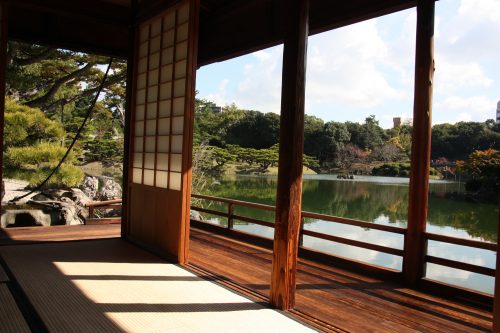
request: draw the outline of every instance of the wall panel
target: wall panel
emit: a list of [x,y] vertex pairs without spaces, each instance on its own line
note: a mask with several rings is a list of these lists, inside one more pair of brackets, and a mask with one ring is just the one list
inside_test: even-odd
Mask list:
[[189,226],[190,181],[193,119],[198,23],[198,0],[187,0],[181,2],[148,21],[138,24],[136,43],[135,80],[134,80],[130,142],[130,177],[129,181],[130,203],[128,237],[159,253],[176,261],[185,262],[187,255],[187,241]]

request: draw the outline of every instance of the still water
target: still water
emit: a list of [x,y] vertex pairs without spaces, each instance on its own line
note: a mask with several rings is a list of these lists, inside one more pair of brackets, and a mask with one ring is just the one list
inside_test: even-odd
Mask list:
[[[335,175],[306,175],[303,184],[303,210],[306,211],[362,220],[378,224],[390,225],[405,228],[407,223],[409,179],[405,178],[358,176],[353,180],[338,180]],[[463,184],[452,181],[431,180],[430,187],[427,232],[496,243],[498,216],[498,205],[487,204],[464,201],[454,194],[463,192]],[[202,192],[205,194],[259,203],[274,205],[275,199],[277,178],[273,176],[229,176],[218,180]],[[312,219],[306,219],[304,228],[320,232],[400,249],[403,249],[403,236],[386,232]],[[304,236],[304,246],[313,249],[382,266],[400,270],[402,266],[401,257]],[[494,278],[486,276],[427,263],[426,277],[489,293],[493,292]],[[428,245],[428,254],[491,268],[495,267],[495,252],[432,241]],[[257,225],[235,221],[235,229],[273,238],[273,229]],[[235,207],[235,214],[251,217],[273,222],[275,217],[272,213],[244,207]],[[218,224],[224,224],[227,222],[212,216],[203,216]],[[214,205],[209,208],[225,211],[226,207]]]

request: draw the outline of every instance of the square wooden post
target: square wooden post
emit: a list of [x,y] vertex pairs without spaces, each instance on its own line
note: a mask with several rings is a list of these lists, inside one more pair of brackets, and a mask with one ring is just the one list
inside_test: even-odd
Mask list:
[[434,22],[435,0],[418,0],[417,5],[417,24],[415,70],[414,107],[414,115],[412,143],[408,222],[404,245],[403,272],[406,282],[412,286],[416,286],[420,279],[425,276],[424,261],[426,249],[425,233],[427,220],[430,160],[431,138],[431,125],[434,61]]
[[[497,246],[496,265],[495,278],[494,299],[493,322],[492,332],[500,332],[500,254],[499,256],[500,250],[500,230],[497,235]],[[498,225],[500,228],[500,215],[499,213],[498,221]],[[499,202],[499,210],[500,208],[500,200]]]
[[[6,70],[7,40],[7,7],[4,1],[0,0],[0,139],[0,187],[3,181],[3,155],[4,147],[3,145],[4,127],[5,95],[6,74]],[[1,207],[1,201],[0,203],[0,209]]]
[[283,60],[280,133],[279,166],[276,205],[273,264],[270,299],[273,306],[284,310],[293,308],[295,299],[295,281],[298,247],[299,233],[301,221],[302,177],[305,85],[308,30],[308,0],[289,0],[284,4],[285,30]]

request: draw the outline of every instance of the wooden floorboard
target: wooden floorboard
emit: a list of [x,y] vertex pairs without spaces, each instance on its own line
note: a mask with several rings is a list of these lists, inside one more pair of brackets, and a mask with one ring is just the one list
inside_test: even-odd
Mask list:
[[[300,259],[298,264],[296,305],[295,310],[330,324],[342,330],[353,332],[483,332],[491,330],[492,313],[490,312],[406,288],[402,286],[307,260]],[[231,239],[204,231],[194,229],[191,233],[190,263],[215,274],[229,279],[264,296],[268,298],[272,255],[270,250]]]
[[[352,332],[485,332],[491,330],[492,314],[488,311],[403,287],[403,286],[316,262],[300,259],[298,264],[296,305],[294,312],[330,325],[336,330]],[[221,283],[228,282],[227,287],[236,286],[252,293],[263,299],[268,299],[271,276],[272,252],[268,249],[235,240],[206,231],[192,229],[190,247],[190,266],[200,269],[199,274],[206,272],[207,277]],[[0,245],[63,241],[83,239],[120,237],[120,225],[89,225],[83,226],[0,229]]]
[[88,225],[62,226],[40,227],[1,228],[0,229],[0,246],[4,245],[25,244],[43,242],[53,242],[78,240],[97,239],[120,237],[121,226],[118,224],[113,224],[109,225]]

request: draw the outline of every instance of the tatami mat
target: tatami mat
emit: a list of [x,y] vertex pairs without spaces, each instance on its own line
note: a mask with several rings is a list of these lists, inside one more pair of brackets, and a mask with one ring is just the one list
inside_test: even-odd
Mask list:
[[6,284],[0,282],[0,332],[5,333],[16,333],[31,332],[20,311]]
[[211,282],[204,280],[176,265],[165,263],[160,259],[122,240],[108,240],[1,247],[0,253],[46,325],[51,332],[185,332],[232,332],[312,332],[312,330],[277,311],[264,307]]

